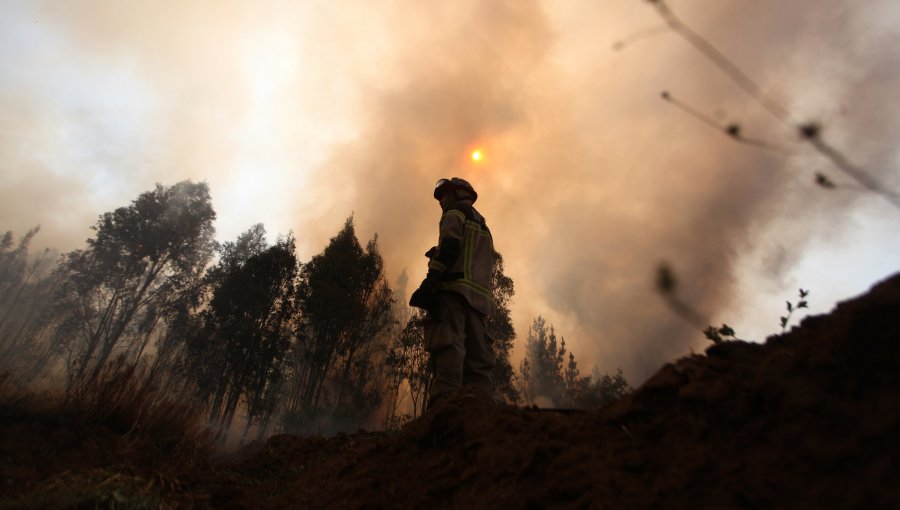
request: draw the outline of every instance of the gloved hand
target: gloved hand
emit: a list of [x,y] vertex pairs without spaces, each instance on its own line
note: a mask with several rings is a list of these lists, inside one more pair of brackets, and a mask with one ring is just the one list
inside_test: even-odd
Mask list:
[[433,303],[433,297],[438,285],[440,281],[439,275],[431,271],[416,290],[414,291],[410,298],[409,305],[415,307],[427,310],[430,308]]

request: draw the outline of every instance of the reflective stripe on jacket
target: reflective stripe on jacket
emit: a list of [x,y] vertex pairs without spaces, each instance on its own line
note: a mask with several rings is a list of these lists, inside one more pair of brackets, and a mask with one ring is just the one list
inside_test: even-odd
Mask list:
[[[483,217],[475,210],[470,201],[465,200],[451,203],[444,207],[439,229],[439,241],[437,253],[432,256],[429,262],[429,269],[442,274],[442,283],[438,286],[438,290],[450,290],[463,295],[472,307],[483,314],[490,314],[492,306],[492,276],[494,257],[492,237]],[[447,260],[446,252],[449,248],[457,252],[454,261]],[[446,250],[442,257],[441,249]]]

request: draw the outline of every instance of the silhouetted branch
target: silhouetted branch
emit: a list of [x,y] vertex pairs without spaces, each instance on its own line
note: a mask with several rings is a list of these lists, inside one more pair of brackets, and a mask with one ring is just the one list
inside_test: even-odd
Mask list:
[[854,183],[841,183],[833,181],[830,177],[820,172],[816,172],[814,175],[814,182],[819,186],[826,189],[845,189],[863,192],[871,192],[871,190],[861,185]]
[[613,43],[613,49],[617,51],[623,50],[626,46],[643,39],[669,32],[671,28],[667,25],[657,25],[645,29],[639,30]]
[[[654,6],[669,28],[681,36],[737,84],[741,88],[781,122],[790,125],[794,125],[787,110],[761,91],[760,87],[743,71],[709,42],[676,17],[664,0],[646,0]],[[844,154],[826,142],[821,135],[821,126],[815,123],[795,124],[803,140],[809,142],[818,152],[826,157],[837,167],[854,179],[868,190],[881,195],[896,207],[900,208],[900,195],[884,186],[874,177],[861,168],[851,163]],[[673,100],[669,94],[664,92],[662,97],[704,122],[720,129],[718,123],[684,104]],[[765,142],[740,138],[740,126],[732,125],[725,129],[726,134],[749,145],[766,146]],[[829,186],[830,180],[817,177],[816,184],[831,190],[836,186]]]
[[745,73],[710,43],[675,16],[673,12],[663,0],[647,0],[654,5],[660,15],[670,28],[681,36],[728,76],[747,93],[756,100],[774,116],[779,120],[790,125],[789,112],[774,100],[762,92],[759,86]]
[[736,142],[780,153],[786,153],[785,149],[775,144],[758,139],[748,138],[743,136],[740,125],[734,123],[726,125],[720,123],[711,117],[702,113],[698,110],[683,102],[675,98],[667,91],[663,91],[661,94],[662,99],[670,103],[719,132],[724,134]]
[[697,311],[680,299],[677,294],[677,281],[674,276],[673,272],[667,263],[663,262],[658,265],[656,283],[657,289],[663,297],[671,309],[680,317],[699,330],[705,329],[707,323],[702,314]]
[[815,177],[815,183],[821,187],[828,189],[833,189],[838,186],[827,176],[821,173],[816,172]]
[[799,126],[799,131],[802,138],[810,143],[817,151],[825,156],[836,166],[852,177],[868,190],[880,194],[895,206],[900,208],[900,195],[893,191],[885,188],[874,178],[868,174],[862,169],[852,163],[839,151],[824,141],[821,136],[821,128],[815,124],[807,124]]

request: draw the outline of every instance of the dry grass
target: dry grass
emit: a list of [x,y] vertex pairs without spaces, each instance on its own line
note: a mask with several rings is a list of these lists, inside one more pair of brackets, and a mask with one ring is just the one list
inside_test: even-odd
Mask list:
[[147,383],[145,371],[120,359],[106,366],[94,381],[76,388],[68,393],[62,405],[63,411],[88,425],[107,428],[132,443],[140,443],[142,447],[152,447],[155,453],[179,464],[196,460],[197,455],[204,456],[211,451],[215,436],[206,427],[200,409],[191,402],[163,394],[153,385]]
[[200,410],[189,403],[164,394],[147,382],[143,371],[120,362],[109,365],[93,382],[63,394],[39,395],[18,390],[8,374],[0,375],[0,448],[5,454],[0,459],[0,473],[3,479],[0,491],[0,508],[165,508],[174,506],[183,490],[183,480],[209,469],[214,437],[205,426]]

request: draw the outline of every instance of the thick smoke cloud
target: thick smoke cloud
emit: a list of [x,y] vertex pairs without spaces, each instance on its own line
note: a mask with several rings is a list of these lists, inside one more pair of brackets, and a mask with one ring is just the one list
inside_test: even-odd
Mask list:
[[[406,0],[387,3],[325,2],[294,9],[272,3],[188,2],[171,11],[146,2],[47,5],[29,12],[61,35],[76,66],[118,69],[96,83],[123,94],[118,112],[84,106],[94,120],[68,118],[77,107],[46,113],[40,99],[58,94],[54,89],[23,99],[0,91],[3,105],[26,105],[2,116],[4,180],[0,218],[6,224],[35,215],[60,223],[84,217],[81,240],[94,215],[126,202],[156,182],[188,178],[210,180],[223,239],[261,220],[270,231],[296,230],[301,256],[313,255],[352,213],[362,237],[377,234],[392,282],[404,273],[414,286],[425,273],[424,251],[434,243],[439,209],[429,194],[436,178],[456,175],[469,179],[480,192],[479,209],[485,214],[517,288],[512,312],[522,345],[531,319],[540,313],[555,325],[586,371],[594,364],[607,371],[620,366],[637,383],[663,362],[704,345],[699,333],[668,310],[653,288],[654,269],[664,259],[676,270],[683,298],[713,322],[731,321],[750,290],[780,291],[791,284],[790,271],[808,257],[806,248],[837,245],[869,217],[897,213],[871,196],[842,188],[830,193],[811,184],[814,172],[823,171],[840,183],[853,183],[776,121],[677,35],[664,32],[613,51],[614,41],[662,22],[646,1],[461,1],[439,5]],[[892,98],[900,80],[896,58],[898,15],[887,0],[855,4],[837,2],[736,1],[671,3],[678,15],[728,55],[801,121],[816,120],[825,127],[825,136],[890,186],[900,187],[893,138],[899,126]],[[788,149],[783,155],[735,143],[660,99],[663,89],[723,123],[738,122],[748,136],[771,140]],[[80,161],[65,155],[60,126],[78,130],[76,139],[88,146],[89,177],[70,168]],[[487,160],[476,165],[467,156],[474,147],[483,147]],[[125,129],[126,136],[112,144],[107,136]],[[54,156],[31,158],[24,147]],[[38,83],[47,70],[25,74]],[[71,244],[62,225],[54,235]]]
[[[470,3],[433,24],[432,12],[408,6],[399,38],[410,43],[399,49],[401,79],[366,98],[368,116],[361,135],[320,170],[318,185],[331,190],[338,175],[344,195],[332,200],[324,218],[354,209],[364,230],[380,232],[384,251],[395,270],[409,265],[413,282],[425,271],[419,254],[432,244],[438,210],[429,196],[430,184],[440,176],[462,175],[482,191],[481,208],[492,223],[498,245],[518,286],[515,315],[523,337],[531,317],[542,313],[555,323],[580,358],[608,370],[621,366],[638,381],[663,362],[701,344],[699,332],[668,312],[654,293],[652,280],[656,264],[666,259],[677,271],[685,300],[714,320],[733,298],[740,256],[754,253],[774,219],[786,216],[801,225],[788,248],[777,241],[757,255],[787,268],[810,234],[835,219],[829,210],[851,207],[845,198],[809,205],[822,197],[812,186],[812,169],[824,166],[795,142],[792,130],[779,124],[674,34],[666,34],[614,54],[610,43],[652,19],[644,6],[569,6],[497,1],[488,7]],[[868,46],[844,32],[842,21],[866,16],[843,5],[810,13],[809,5],[733,2],[722,5],[687,8],[681,13],[744,66],[774,96],[802,115],[831,113],[835,97],[889,96],[888,83],[897,83],[896,76],[884,77],[861,93],[857,76],[881,69]],[[655,98],[665,88],[727,122],[739,122],[747,132],[789,147],[787,156],[736,144]],[[863,125],[874,111],[854,122],[821,117],[812,119],[839,126],[837,136],[868,132]],[[467,147],[482,143],[493,159],[481,167],[463,161]],[[857,153],[863,161],[879,162],[878,153],[892,158],[894,150],[882,139],[873,144],[875,153]],[[839,66],[821,64],[835,57],[845,63]],[[560,22],[572,32],[559,32]]]

